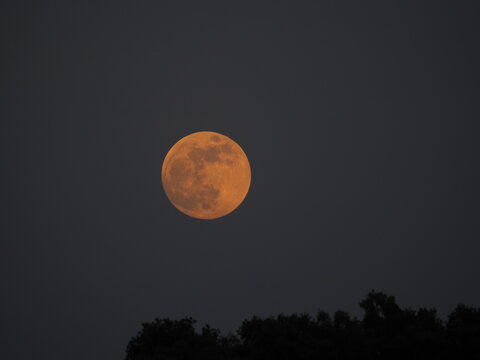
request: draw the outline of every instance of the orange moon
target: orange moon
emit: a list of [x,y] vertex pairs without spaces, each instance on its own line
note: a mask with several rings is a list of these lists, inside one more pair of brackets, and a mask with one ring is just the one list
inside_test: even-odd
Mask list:
[[242,203],[248,192],[251,181],[251,172],[248,158],[240,146],[228,137],[218,133],[206,131],[191,134],[179,140],[169,151],[164,160],[161,174],[163,187],[170,202],[181,212],[192,217],[200,219],[215,219],[226,215],[232,212]]

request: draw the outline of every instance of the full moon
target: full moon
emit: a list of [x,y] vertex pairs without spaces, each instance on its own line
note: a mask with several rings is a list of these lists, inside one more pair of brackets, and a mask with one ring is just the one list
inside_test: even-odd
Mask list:
[[192,217],[200,219],[214,219],[227,215],[236,209],[242,202],[246,196],[250,186],[251,178],[251,172],[248,158],[240,146],[228,137],[218,133],[206,131],[191,134],[179,140],[168,152],[163,163],[161,177],[164,190],[171,203],[181,212]]

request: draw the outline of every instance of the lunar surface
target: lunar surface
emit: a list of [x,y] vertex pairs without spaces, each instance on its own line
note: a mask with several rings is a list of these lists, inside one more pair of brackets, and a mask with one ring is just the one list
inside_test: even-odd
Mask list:
[[205,131],[191,134],[179,140],[166,155],[162,168],[162,183],[167,196],[171,203],[181,212],[195,218],[202,219],[215,219],[229,214],[241,204],[248,192],[251,180],[251,172],[249,162],[244,152],[238,144],[229,138],[218,133]]

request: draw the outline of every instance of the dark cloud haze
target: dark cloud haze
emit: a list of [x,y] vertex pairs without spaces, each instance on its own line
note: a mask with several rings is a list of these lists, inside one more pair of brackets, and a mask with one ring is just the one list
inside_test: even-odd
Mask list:
[[[2,1],[0,8],[1,65],[0,92],[0,359],[28,359],[111,360],[123,358],[127,341],[140,329],[141,323],[159,317],[189,315],[227,331],[235,329],[246,316],[342,309],[359,314],[357,303],[372,288],[396,295],[401,306],[435,306],[445,315],[457,302],[480,305],[479,182],[479,89],[478,4],[474,2],[374,2],[145,1],[85,2],[48,1]],[[160,171],[165,153],[181,137],[199,130],[217,131],[230,137],[243,147],[252,166],[252,186],[245,202],[232,215],[213,221],[194,220],[178,212],[168,201],[161,186]]]

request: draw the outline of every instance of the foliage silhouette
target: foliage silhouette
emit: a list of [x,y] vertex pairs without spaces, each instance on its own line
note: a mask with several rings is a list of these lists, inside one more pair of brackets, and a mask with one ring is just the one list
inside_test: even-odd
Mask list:
[[421,308],[417,310],[400,308],[393,297],[379,292],[371,291],[360,304],[365,313],[361,320],[351,318],[349,314],[343,311],[334,312],[333,318],[326,312],[320,310],[314,318],[307,314],[280,315],[267,318],[254,317],[243,321],[236,335],[222,336],[218,330],[207,325],[199,332],[195,331],[195,320],[188,317],[180,320],[156,319],[152,322],[143,324],[142,330],[131,339],[127,347],[125,360],[204,360],[264,360],[357,359],[480,359],[480,309],[468,307],[462,304],[458,305],[445,322],[439,319],[435,309]]

